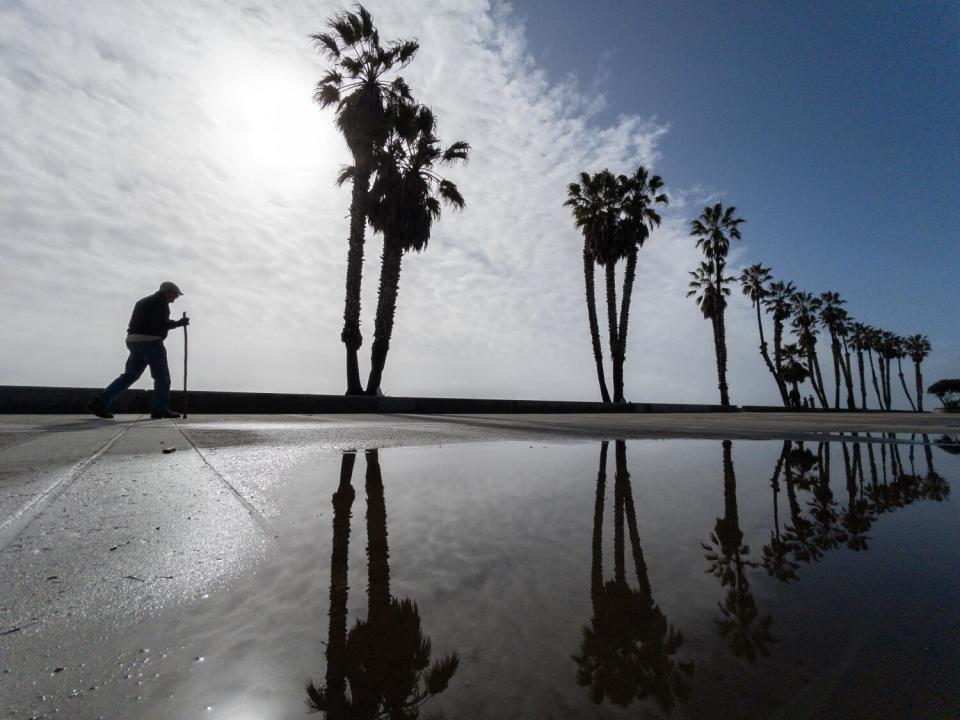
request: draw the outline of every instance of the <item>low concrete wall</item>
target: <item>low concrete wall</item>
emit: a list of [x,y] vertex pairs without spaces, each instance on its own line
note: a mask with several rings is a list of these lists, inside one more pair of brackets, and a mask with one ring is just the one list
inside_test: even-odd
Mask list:
[[[191,391],[188,396],[189,414],[275,414],[398,413],[442,414],[573,413],[736,412],[738,408],[715,405],[642,403],[608,404],[596,402],[580,402],[455,398],[355,397],[324,395]],[[0,386],[0,413],[69,414],[86,413],[85,405],[101,389],[33,386]],[[145,390],[128,390],[114,404],[110,410],[117,413],[144,413],[149,411],[150,392]],[[172,391],[170,406],[178,411],[183,408],[183,392]]]

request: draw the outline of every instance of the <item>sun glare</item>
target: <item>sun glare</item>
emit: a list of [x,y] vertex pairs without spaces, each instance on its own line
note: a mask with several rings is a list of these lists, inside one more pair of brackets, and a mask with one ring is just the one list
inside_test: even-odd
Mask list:
[[270,187],[286,191],[294,189],[318,172],[331,173],[331,167],[343,162],[336,132],[329,114],[321,111],[312,100],[313,80],[305,67],[237,52],[220,55],[202,82],[203,101],[213,126],[212,143],[219,163],[236,181],[262,188]]

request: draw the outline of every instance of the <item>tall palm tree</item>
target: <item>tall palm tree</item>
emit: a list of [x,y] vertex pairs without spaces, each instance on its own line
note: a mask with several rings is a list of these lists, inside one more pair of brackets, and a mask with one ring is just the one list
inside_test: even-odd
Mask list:
[[409,98],[409,90],[401,77],[387,82],[387,74],[410,63],[418,49],[418,42],[410,40],[382,44],[370,13],[360,4],[355,10],[337,13],[328,22],[328,31],[312,35],[316,47],[332,64],[315,88],[314,99],[321,107],[335,106],[338,127],[345,139],[353,157],[353,170],[348,174],[341,173],[339,182],[352,181],[349,246],[347,262],[344,322],[341,338],[346,347],[347,394],[361,394],[363,390],[359,374],[358,351],[362,343],[360,327],[360,306],[365,225],[367,218],[367,197],[371,176],[375,170],[375,156],[385,143],[390,130],[387,109],[390,97]]
[[413,250],[419,252],[427,247],[433,222],[440,218],[442,202],[460,210],[464,205],[464,200],[456,185],[438,174],[438,167],[468,160],[469,144],[460,140],[443,149],[435,134],[436,120],[428,108],[404,101],[392,104],[393,129],[378,165],[377,176],[370,190],[370,220],[372,227],[383,235],[384,241],[374,336],[371,354],[371,370],[366,389],[367,394],[374,395],[378,393],[393,330],[402,258],[403,253]]
[[[579,182],[569,184],[567,191],[568,198],[564,205],[571,207],[576,226],[580,229],[584,239],[583,256],[586,303],[593,351],[602,401],[611,402],[605,378],[595,296],[595,264],[606,265],[614,261],[610,251],[617,224],[617,211],[614,206],[618,190],[615,175],[605,170],[591,176],[585,172],[580,173]],[[608,321],[612,318],[608,295]],[[610,321],[610,326],[615,329],[616,321]]]
[[632,176],[619,175],[621,217],[617,229],[618,244],[621,256],[625,254],[626,262],[623,280],[623,287],[617,333],[617,349],[613,356],[614,402],[624,402],[623,375],[627,340],[629,312],[636,269],[638,250],[642,246],[652,230],[660,225],[661,217],[655,208],[659,205],[668,205],[668,196],[663,191],[663,181],[659,175],[650,175],[645,167],[639,166]]
[[723,406],[730,405],[726,375],[727,354],[726,349],[724,316],[725,302],[723,298],[724,271],[731,239],[741,239],[739,225],[746,221],[736,216],[736,209],[733,205],[725,209],[720,202],[714,205],[705,207],[699,218],[692,220],[690,235],[697,238],[696,246],[702,250],[708,261],[712,262],[715,274],[713,296],[723,302],[716,303],[715,311],[710,318],[712,322],[717,357],[718,385]]
[[795,293],[791,299],[792,318],[792,325],[797,336],[798,346],[806,353],[811,384],[823,408],[829,407],[823,384],[822,375],[816,350],[817,322],[817,317],[821,303],[820,299],[815,297],[809,293],[800,291]]
[[775,381],[785,407],[789,406],[789,402],[786,389],[781,377],[769,354],[764,334],[761,312],[761,307],[769,293],[766,284],[772,281],[770,269],[759,264],[755,264],[744,270],[739,277],[743,294],[749,297],[756,312],[760,342],[760,353],[768,369]]
[[[687,297],[693,297],[704,318],[711,321],[713,330],[713,336],[718,378],[723,378],[725,384],[725,372],[721,364],[723,359],[723,351],[720,344],[720,336],[717,330],[716,316],[721,313],[726,304],[726,296],[730,295],[730,288],[725,286],[733,281],[733,277],[723,277],[719,292],[715,282],[715,270],[713,261],[701,261],[696,270],[687,273],[693,278],[687,285],[690,289],[687,293]],[[721,399],[725,393],[721,392]]]
[[784,323],[791,318],[791,309],[790,300],[796,289],[792,282],[775,281],[770,283],[763,301],[767,312],[773,314],[774,326],[774,364],[779,382],[786,392],[787,381],[783,377],[783,335]]
[[837,326],[837,334],[842,346],[842,352],[840,365],[846,389],[846,400],[848,409],[856,409],[856,401],[854,395],[854,385],[851,361],[852,344],[851,337],[854,321],[844,310]]
[[842,306],[845,302],[837,292],[829,291],[820,294],[819,320],[822,327],[828,331],[831,341],[831,350],[835,379],[835,396],[834,407],[839,409],[840,403],[841,373],[841,359],[840,336],[842,325],[847,318]]
[[917,400],[917,411],[923,412],[922,398],[923,396],[923,384],[920,366],[923,360],[927,358],[932,350],[932,346],[928,337],[924,335],[916,334],[906,338],[904,342],[904,348],[914,363]]

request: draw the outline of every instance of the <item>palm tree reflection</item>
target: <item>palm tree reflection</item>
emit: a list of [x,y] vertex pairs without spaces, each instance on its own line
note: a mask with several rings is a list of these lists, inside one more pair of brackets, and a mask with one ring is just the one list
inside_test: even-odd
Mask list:
[[[908,450],[909,472],[902,458],[901,446],[893,435],[876,442],[869,433],[864,436],[852,432],[850,442],[840,441],[846,479],[846,507],[838,509],[831,490],[830,443],[818,443],[816,454],[799,443],[785,442],[774,472],[774,530],[769,544],[763,548],[763,564],[770,575],[786,583],[797,579],[796,571],[802,563],[821,560],[824,553],[843,544],[855,551],[868,550],[869,531],[880,516],[923,499],[941,502],[950,492],[949,483],[934,470],[930,439],[924,434],[922,443],[927,469],[925,476],[916,472],[914,444]],[[790,521],[783,531],[779,529],[778,478],[781,465],[784,470]],[[799,498],[802,492],[810,493],[809,513],[805,514]],[[869,483],[864,466],[864,457],[868,461]],[[865,440],[866,452],[861,451],[861,438]]]
[[723,441],[724,516],[717,519],[709,543],[700,543],[707,552],[705,556],[709,563],[708,572],[713,573],[727,590],[724,600],[719,606],[723,616],[716,621],[720,635],[726,638],[735,655],[754,663],[758,656],[769,657],[769,644],[776,642],[769,631],[773,620],[769,615],[760,618],[755,599],[751,591],[746,572],[747,568],[755,567],[760,563],[747,559],[751,549],[743,542],[743,534],[740,526],[736,494],[736,480],[732,457],[732,441]]
[[350,515],[354,492],[351,482],[356,453],[345,453],[342,461],[339,487],[333,496],[333,541],[330,594],[330,622],[326,655],[327,663],[325,682],[319,687],[310,681],[306,690],[308,707],[334,720],[387,718],[408,720],[418,717],[420,708],[429,698],[444,691],[459,665],[459,657],[454,653],[431,662],[431,641],[423,635],[417,605],[410,599],[399,600],[391,595],[385,500],[378,450],[367,450],[365,487],[367,498],[368,617],[359,621],[347,633],[347,567]]
[[[580,652],[572,657],[578,666],[577,684],[589,688],[590,698],[598,705],[607,699],[613,704],[625,707],[635,700],[653,697],[665,711],[670,712],[677,702],[689,698],[690,687],[685,678],[693,673],[693,664],[680,662],[674,657],[684,641],[654,601],[640,541],[627,464],[625,441],[615,441],[616,473],[614,491],[614,578],[603,582],[602,542],[608,442],[601,444],[594,517],[591,577],[591,595],[593,614],[590,625],[584,627]],[[629,534],[637,588],[631,587],[627,582],[624,519]]]

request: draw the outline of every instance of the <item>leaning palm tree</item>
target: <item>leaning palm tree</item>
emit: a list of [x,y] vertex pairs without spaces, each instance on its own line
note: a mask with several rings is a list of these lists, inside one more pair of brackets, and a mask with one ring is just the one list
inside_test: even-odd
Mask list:
[[393,330],[402,258],[403,253],[412,250],[419,252],[427,247],[433,223],[441,215],[441,202],[460,210],[464,205],[464,200],[456,185],[438,174],[438,167],[468,160],[469,144],[460,140],[443,149],[435,134],[436,120],[428,108],[404,101],[392,103],[393,129],[384,151],[378,161],[377,177],[370,190],[370,221],[373,228],[382,234],[384,240],[374,339],[371,354],[371,370],[366,389],[367,394],[374,395],[378,393]]
[[916,334],[906,338],[904,342],[904,348],[909,355],[913,362],[915,367],[915,376],[917,399],[917,411],[923,412],[922,400],[923,394],[923,384],[920,366],[923,360],[928,357],[932,349],[931,343],[928,337],[924,335]]
[[375,156],[385,143],[390,131],[387,108],[390,97],[409,97],[409,90],[401,77],[387,82],[387,74],[410,63],[419,47],[416,41],[396,41],[383,45],[369,12],[360,4],[354,10],[337,13],[328,22],[329,31],[312,35],[315,46],[331,62],[331,67],[315,87],[314,100],[322,107],[335,106],[338,126],[353,156],[352,172],[340,175],[339,182],[352,181],[349,245],[347,262],[344,322],[341,338],[346,347],[347,394],[361,394],[363,390],[359,374],[358,351],[362,343],[360,327],[360,306],[365,224],[367,220],[367,196],[371,177],[375,169]]
[[809,293],[800,291],[795,293],[791,299],[791,306],[793,318],[792,325],[797,337],[798,345],[807,356],[811,384],[823,408],[829,407],[823,384],[822,375],[816,350],[817,322],[817,315],[820,309],[821,301]]
[[652,230],[660,225],[661,218],[656,209],[657,205],[668,205],[668,196],[662,192],[663,182],[661,176],[649,174],[646,168],[640,165],[632,176],[619,175],[621,217],[617,229],[619,252],[626,255],[621,306],[617,329],[617,349],[613,358],[614,402],[625,402],[623,386],[623,369],[625,358],[630,304],[637,262],[638,249],[642,246]]
[[762,357],[769,371],[773,376],[785,407],[789,406],[789,402],[786,388],[775,365],[770,358],[764,334],[761,312],[761,306],[764,302],[768,294],[766,284],[772,280],[770,269],[759,264],[755,264],[744,270],[739,277],[743,294],[749,297],[756,311],[760,344],[759,349]]
[[[692,220],[690,236],[697,238],[696,246],[702,250],[708,261],[712,263],[715,275],[714,280],[714,298],[722,299],[725,267],[731,240],[741,238],[739,227],[745,220],[735,216],[736,209],[733,205],[725,209],[720,202],[714,205],[705,207],[699,218]],[[717,358],[718,382],[722,404],[727,407],[730,403],[726,378],[726,349],[724,316],[725,302],[719,302],[710,318],[712,322]]]
[[792,282],[775,281],[768,285],[763,301],[767,312],[773,314],[774,326],[774,363],[779,383],[786,389],[787,383],[783,377],[783,335],[784,323],[791,318],[791,309],[790,300],[796,289]]
[[879,329],[877,337],[878,362],[881,373],[881,387],[884,397],[886,408],[889,411],[892,407],[892,393],[891,386],[892,362],[898,352],[897,348],[896,335],[889,331]]
[[[595,296],[595,265],[616,261],[608,256],[613,236],[616,232],[617,214],[612,207],[612,202],[617,193],[616,178],[611,172],[605,170],[592,176],[583,171],[579,178],[580,182],[569,184],[567,191],[568,199],[564,204],[571,207],[576,226],[580,229],[584,239],[583,256],[586,302],[593,351],[602,401],[611,402],[605,378]],[[608,319],[612,316],[608,302]]]

